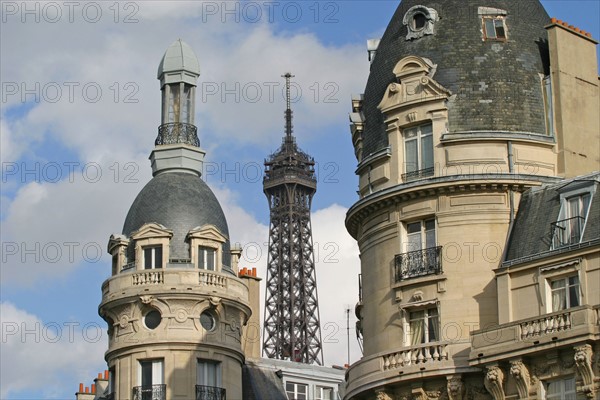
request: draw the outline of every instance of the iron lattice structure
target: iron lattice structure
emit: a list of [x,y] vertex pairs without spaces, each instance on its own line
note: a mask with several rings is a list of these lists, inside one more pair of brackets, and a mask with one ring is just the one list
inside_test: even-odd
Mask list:
[[265,160],[264,192],[268,199],[270,210],[270,224],[266,292],[263,354],[269,358],[284,359],[310,364],[323,364],[321,334],[310,213],[312,198],[316,190],[316,181],[313,158],[299,149],[292,133],[292,113],[290,103],[290,79],[292,75],[286,73],[287,107],[285,114],[285,135],[280,149]]

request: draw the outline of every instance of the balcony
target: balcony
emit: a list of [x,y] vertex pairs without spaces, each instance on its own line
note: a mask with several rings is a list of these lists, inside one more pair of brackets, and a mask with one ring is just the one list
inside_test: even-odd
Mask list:
[[155,141],[155,145],[183,144],[187,144],[196,147],[200,147],[200,143],[197,134],[197,128],[195,125],[184,123],[167,123],[159,126],[158,131],[158,135]]
[[587,340],[596,340],[600,332],[600,315],[597,306],[584,305],[538,316],[518,321],[511,322],[483,330],[476,331],[471,334],[472,344],[470,358],[472,363],[492,362],[498,359],[505,359],[512,356],[520,356],[546,349],[553,349],[560,346],[567,346]]
[[402,350],[382,356],[382,367],[384,371],[401,368],[408,366],[429,363],[443,362],[448,360],[448,343],[444,342],[432,342],[408,347]]
[[195,400],[226,400],[226,389],[218,387],[200,385],[196,385],[196,395]]
[[138,386],[133,388],[133,400],[166,400],[166,384],[161,384],[157,385]]
[[189,293],[190,290],[197,291],[226,298],[246,298],[248,294],[248,287],[243,281],[225,272],[212,271],[187,268],[167,268],[168,269],[131,270],[125,273],[121,273],[111,277],[104,282],[102,288],[102,303],[129,296],[139,296],[140,290],[149,295],[166,291],[170,292]]
[[579,243],[581,241],[585,220],[583,217],[575,217],[558,221],[551,224],[552,240],[552,248],[555,249]]
[[402,174],[402,181],[404,182],[408,182],[428,177],[430,177],[434,175],[434,168],[433,167],[409,172]]
[[442,246],[438,246],[422,250],[414,251],[396,255],[395,258],[395,282],[397,283],[406,279],[442,273]]

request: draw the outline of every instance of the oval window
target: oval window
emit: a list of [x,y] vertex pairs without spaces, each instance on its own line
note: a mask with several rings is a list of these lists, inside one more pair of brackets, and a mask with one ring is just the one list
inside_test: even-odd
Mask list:
[[152,330],[156,329],[159,325],[161,321],[161,316],[160,312],[156,310],[152,310],[145,315],[144,319],[144,323],[147,328]]
[[426,18],[424,14],[420,13],[416,13],[413,18],[413,26],[415,30],[418,30],[423,29],[426,23]]
[[203,328],[208,331],[211,331],[215,329],[216,323],[215,319],[212,314],[206,311],[205,311],[201,313],[200,318],[200,323]]

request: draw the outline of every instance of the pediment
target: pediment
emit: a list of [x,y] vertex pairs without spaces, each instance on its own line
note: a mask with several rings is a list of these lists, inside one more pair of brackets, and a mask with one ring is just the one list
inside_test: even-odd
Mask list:
[[436,66],[428,59],[415,56],[408,56],[399,61],[394,68],[393,72],[396,76],[396,82],[389,84],[381,101],[378,107],[384,113],[400,107],[438,100],[446,100],[452,93],[432,78],[434,77]]
[[225,235],[222,234],[216,226],[212,225],[204,225],[193,229],[187,234],[187,239],[195,238],[216,241],[221,243],[225,243],[228,239]]
[[131,237],[135,240],[146,238],[161,238],[166,237],[171,238],[173,235],[173,231],[168,229],[162,225],[157,223],[146,223],[136,231],[132,233]]
[[109,240],[107,248],[109,254],[112,254],[113,249],[120,246],[127,246],[129,243],[129,241],[124,235],[120,234],[112,234],[109,239]]

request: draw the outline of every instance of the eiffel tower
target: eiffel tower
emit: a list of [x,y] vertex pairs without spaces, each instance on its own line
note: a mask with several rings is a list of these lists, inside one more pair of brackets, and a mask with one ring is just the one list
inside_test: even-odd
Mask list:
[[299,149],[292,133],[292,114],[290,96],[290,80],[294,76],[288,73],[283,76],[286,80],[285,134],[280,149],[265,160],[265,174],[263,184],[263,190],[268,199],[270,211],[270,222],[266,292],[263,355],[269,358],[282,359],[309,364],[323,364],[323,360],[312,236],[310,212],[312,198],[316,190],[315,163],[313,158]]

